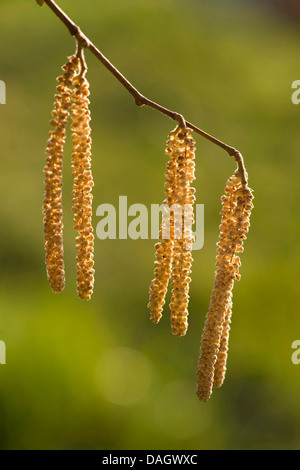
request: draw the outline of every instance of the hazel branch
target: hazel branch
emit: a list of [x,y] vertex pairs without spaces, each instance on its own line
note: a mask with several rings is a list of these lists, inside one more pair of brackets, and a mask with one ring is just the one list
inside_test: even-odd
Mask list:
[[46,4],[62,22],[68,29],[71,35],[75,37],[80,45],[90,50],[94,55],[115,77],[132,96],[137,106],[146,106],[156,110],[161,113],[178,122],[181,127],[188,127],[192,129],[197,133],[214,144],[226,151],[229,155],[234,157],[237,163],[239,172],[240,173],[243,187],[246,187],[247,183],[247,175],[241,153],[233,147],[225,143],[204,131],[193,124],[185,120],[182,115],[166,108],[142,95],[129,81],[104,55],[89,39],[71,19],[67,15],[53,0],[36,0],[39,5]]

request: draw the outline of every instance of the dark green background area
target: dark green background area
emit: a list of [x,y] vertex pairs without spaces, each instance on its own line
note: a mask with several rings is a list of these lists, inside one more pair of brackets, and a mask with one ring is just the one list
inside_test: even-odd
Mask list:
[[[71,201],[72,181],[70,132],[65,153],[64,192],[65,255],[67,287],[61,295],[53,294],[46,280],[44,260],[42,211],[45,150],[56,83],[62,65],[75,49],[74,40],[46,5],[41,9],[34,0],[2,0],[0,10],[0,78],[7,84],[7,104],[0,106],[1,165],[0,204],[0,337],[7,345],[7,365],[0,365],[0,448],[5,449],[300,449],[300,367],[291,363],[292,342],[300,337],[299,292],[299,175],[300,171],[299,146],[300,106],[293,105],[291,83],[299,78],[299,24],[267,8],[261,10],[256,3],[236,1],[122,0],[81,1],[62,0],[58,2],[98,47],[144,95],[180,113],[200,127],[242,151],[255,197],[251,228],[242,256],[241,281],[235,285],[228,370],[224,386],[205,404],[199,402],[195,394],[196,367],[201,337],[213,282],[221,196],[226,181],[235,169],[234,159],[197,135],[196,177],[197,203],[205,204],[205,248],[194,253],[188,334],[182,339],[171,335],[168,304],[159,325],[151,324],[147,308],[149,284],[153,276],[154,240],[95,240],[95,289],[91,302],[80,301],[76,295],[75,235],[72,222]],[[104,202],[117,205],[119,195],[127,195],[129,205],[136,203],[162,203],[166,157],[164,153],[166,138],[175,123],[149,108],[138,108],[127,92],[91,54],[87,53],[91,89],[94,189],[94,228],[97,224],[96,207]]]

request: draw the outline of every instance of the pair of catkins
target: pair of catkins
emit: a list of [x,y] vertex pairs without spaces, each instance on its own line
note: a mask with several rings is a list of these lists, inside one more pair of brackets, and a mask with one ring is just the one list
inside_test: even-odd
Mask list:
[[91,169],[91,138],[89,100],[89,84],[85,76],[86,70],[82,52],[70,57],[68,61],[62,68],[65,73],[57,78],[58,84],[56,89],[54,109],[50,123],[53,128],[50,132],[46,150],[47,158],[44,170],[45,178],[44,211],[44,223],[46,262],[48,280],[55,293],[61,292],[65,286],[65,276],[63,238],[62,180],[63,164],[63,154],[69,114],[71,117],[72,143],[72,172],[74,180],[73,187],[73,202],[74,226],[78,234],[76,238],[77,260],[77,290],[79,298],[90,300],[93,291],[94,281],[94,263],[93,259],[94,239],[92,223],[92,197],[93,179]]
[[[64,74],[58,78],[57,92],[51,123],[53,128],[50,132],[46,151],[47,159],[45,170],[44,226],[47,274],[49,282],[54,292],[61,292],[65,285],[65,274],[63,252],[62,186],[63,153],[69,114],[72,121],[71,127],[73,144],[72,155],[74,225],[77,232],[77,291],[80,298],[90,300],[93,291],[94,279],[94,263],[93,258],[94,238],[92,224],[92,196],[93,180],[91,170],[91,140],[89,98],[89,84],[86,78],[86,66],[81,48],[63,67]],[[172,333],[177,336],[185,336],[188,326],[189,287],[191,280],[192,250],[194,238],[192,228],[194,217],[195,189],[190,185],[195,179],[195,142],[191,134],[192,130],[181,123],[169,134],[166,151],[169,158],[165,175],[165,199],[163,203],[164,209],[158,243],[156,244],[154,277],[150,286],[149,308],[152,322],[158,323],[161,318],[170,278],[172,285],[170,306]],[[211,395],[213,387],[221,387],[225,378],[229,333],[232,309],[232,292],[234,281],[240,279],[239,268],[241,263],[237,253],[243,252],[243,242],[249,229],[253,195],[245,180],[245,176],[239,168],[227,182],[222,200],[220,239],[218,243],[215,279],[201,342],[200,354],[197,370],[197,395],[201,401],[207,401]]]

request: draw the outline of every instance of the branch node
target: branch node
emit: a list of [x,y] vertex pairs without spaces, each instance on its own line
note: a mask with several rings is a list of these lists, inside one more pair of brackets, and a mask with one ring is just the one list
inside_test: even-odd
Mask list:
[[238,155],[240,155],[239,151],[233,147],[229,147],[228,145],[227,151],[229,155],[229,156],[233,156],[235,159],[239,158]]
[[248,177],[244,164],[243,158],[240,152],[237,150],[233,148],[232,147],[232,152],[230,155],[234,157],[238,165],[238,172],[240,173],[241,177],[242,184],[243,188],[246,188],[247,186],[248,181]]
[[84,48],[88,48],[90,43],[88,39],[82,32],[79,27],[76,26],[77,30],[75,36],[78,42],[80,42],[82,47]]
[[181,114],[177,113],[174,113],[174,119],[178,122],[180,127],[184,129],[187,127],[186,124],[186,122],[184,118]]
[[76,37],[77,39],[77,36],[81,34],[80,28],[76,25],[74,24],[70,24],[69,29],[71,35]]
[[145,97],[142,95],[139,94],[134,97],[135,103],[137,106],[141,107],[145,105]]

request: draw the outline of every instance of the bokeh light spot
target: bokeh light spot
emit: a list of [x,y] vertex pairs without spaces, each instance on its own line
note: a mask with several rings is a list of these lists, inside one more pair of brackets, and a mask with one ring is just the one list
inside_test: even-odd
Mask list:
[[124,406],[133,404],[143,400],[150,386],[153,376],[153,366],[147,357],[142,353],[132,348],[118,347],[107,351],[100,359],[97,367],[96,376],[97,384],[100,391],[105,399],[112,403]]

